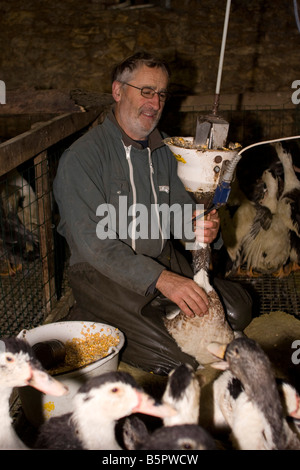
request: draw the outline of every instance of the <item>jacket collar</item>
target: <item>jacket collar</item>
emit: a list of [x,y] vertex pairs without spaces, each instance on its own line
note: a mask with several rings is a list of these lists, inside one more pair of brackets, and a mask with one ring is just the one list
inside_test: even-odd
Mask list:
[[[118,128],[122,135],[122,139],[125,145],[128,146],[132,145],[132,146],[136,148],[141,149],[143,148],[141,144],[132,139],[126,134],[117,121],[114,112],[114,108],[112,108],[108,114],[107,118]],[[165,145],[163,141],[163,138],[160,132],[156,127],[151,133],[148,140],[148,145],[151,151],[155,150],[156,149]]]

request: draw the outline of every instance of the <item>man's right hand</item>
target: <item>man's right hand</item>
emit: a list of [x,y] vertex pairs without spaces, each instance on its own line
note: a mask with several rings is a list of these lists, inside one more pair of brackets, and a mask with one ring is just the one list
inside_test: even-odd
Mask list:
[[184,314],[190,317],[194,317],[195,315],[202,316],[208,314],[208,298],[204,290],[193,280],[169,271],[163,270],[156,283],[156,288],[166,297],[178,305]]

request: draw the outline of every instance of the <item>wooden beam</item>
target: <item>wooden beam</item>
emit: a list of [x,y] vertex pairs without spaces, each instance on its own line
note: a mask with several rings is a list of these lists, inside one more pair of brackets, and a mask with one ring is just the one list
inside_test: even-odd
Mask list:
[[1,144],[0,145],[0,177],[31,158],[34,157],[53,145],[76,132],[88,126],[96,120],[101,114],[104,108],[95,108],[85,112],[79,112],[58,116],[49,121],[38,124],[32,129],[13,138]]
[[34,160],[36,193],[38,209],[39,232],[40,244],[40,254],[42,266],[42,280],[45,306],[48,313],[51,311],[52,300],[54,300],[55,290],[55,278],[54,255],[54,245],[52,229],[52,215],[50,191],[47,151],[44,151],[37,155]]

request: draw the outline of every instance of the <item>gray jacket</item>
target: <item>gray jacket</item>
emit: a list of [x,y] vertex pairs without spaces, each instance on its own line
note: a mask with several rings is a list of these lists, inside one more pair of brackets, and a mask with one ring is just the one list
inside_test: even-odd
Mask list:
[[[171,152],[163,142],[163,137],[157,129],[150,134],[147,148],[132,140],[121,130],[112,111],[105,119],[103,123],[89,131],[66,150],[60,160],[54,184],[54,195],[58,205],[60,214],[59,233],[66,238],[71,252],[70,264],[87,263],[104,275],[125,287],[144,295],[165,267],[158,260],[170,236],[190,240],[190,221],[178,219],[183,213],[185,203],[189,208],[187,214],[191,213],[194,203],[177,175],[177,161]],[[168,219],[169,226],[165,226],[167,206],[176,209]],[[144,224],[147,216],[149,222]]]

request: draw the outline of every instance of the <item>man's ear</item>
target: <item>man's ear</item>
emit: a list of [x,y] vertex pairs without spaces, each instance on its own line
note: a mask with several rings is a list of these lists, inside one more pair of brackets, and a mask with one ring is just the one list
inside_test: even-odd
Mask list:
[[112,84],[112,95],[114,99],[116,102],[120,101],[121,95],[121,89],[122,83],[118,81],[114,81]]

